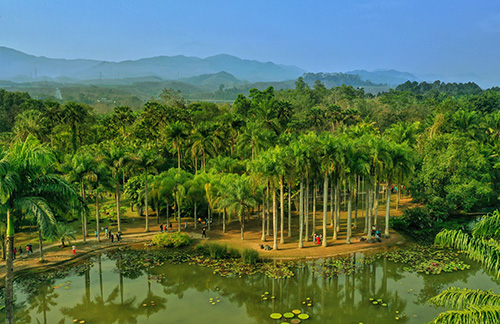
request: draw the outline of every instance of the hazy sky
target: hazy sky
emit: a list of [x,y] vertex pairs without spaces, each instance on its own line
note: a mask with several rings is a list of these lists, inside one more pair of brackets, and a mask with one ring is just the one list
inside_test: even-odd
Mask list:
[[30,54],[55,58],[87,58],[116,61],[163,55],[181,55],[203,57],[224,53],[248,59],[294,65],[313,72],[343,72],[355,69],[391,68],[416,73],[460,74],[472,72],[489,78],[500,74],[500,1],[444,0],[388,0],[272,1],[203,0],[199,1],[131,0],[0,0],[0,46],[10,47]]

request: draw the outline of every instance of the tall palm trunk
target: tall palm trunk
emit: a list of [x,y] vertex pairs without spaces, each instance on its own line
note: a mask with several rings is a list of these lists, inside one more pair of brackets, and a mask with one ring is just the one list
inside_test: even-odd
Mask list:
[[280,227],[281,234],[280,235],[280,243],[283,244],[284,242],[284,180],[282,175],[280,178],[280,216],[281,220]]
[[266,200],[266,235],[269,236],[270,234],[270,211],[269,213],[270,205],[270,199],[269,201],[270,193],[270,183],[268,179],[267,183]]
[[334,227],[334,218],[335,212],[334,214],[335,202],[335,196],[336,198],[335,191],[335,180],[332,174],[331,188],[330,193],[331,191],[330,198],[330,226]]
[[146,215],[145,220],[145,232],[149,232],[149,217],[148,198],[148,186],[147,173],[145,176],[145,211]]
[[99,202],[99,194],[96,193],[96,224],[97,238],[98,242],[101,242],[100,235],[100,219]]
[[278,229],[277,218],[277,213],[276,204],[277,202],[275,185],[273,185],[272,193],[273,199],[273,208],[272,212],[273,216],[273,250],[277,250],[278,248],[278,242],[277,238],[278,234],[277,227]]
[[303,248],[303,229],[304,225],[303,222],[303,177],[301,174],[300,189],[299,208],[299,239],[298,248]]
[[356,176],[356,187],[354,195],[355,195],[355,204],[354,202],[355,207],[354,222],[354,228],[357,228],[358,224],[358,211],[359,207],[358,202],[359,199],[358,199],[360,188],[360,177],[358,176]]
[[323,198],[323,237],[322,246],[326,247],[327,245],[327,215],[328,195],[328,171],[325,171],[324,177]]
[[348,212],[347,219],[347,234],[346,243],[349,244],[351,243],[352,227],[352,195],[352,187],[350,184],[347,192],[348,196],[348,209],[347,214]]
[[313,202],[312,210],[313,208],[312,219],[312,233],[315,233],[316,231],[316,205],[317,195],[316,197],[317,190],[317,186],[316,179],[314,180],[313,191],[313,197],[312,204]]
[[[84,211],[82,213],[82,227],[83,239],[83,243],[86,243],[87,232],[87,228],[86,215]],[[85,187],[83,182],[82,180],[81,187],[82,196],[84,203],[86,200],[86,196]]]
[[380,185],[378,181],[375,181],[374,188],[374,192],[373,209],[374,221],[373,223],[375,227],[378,227],[378,222],[379,202],[379,197]]
[[120,186],[119,181],[116,181],[115,193],[117,208],[117,231],[120,232],[121,232],[121,228],[120,209]]
[[289,181],[288,186],[288,237],[290,237],[292,236],[291,225],[291,185]]
[[[266,225],[266,203],[264,199],[263,203],[262,214],[262,230],[261,241],[265,242],[266,240],[265,223]],[[265,191],[262,193],[265,194]]]
[[338,215],[339,210],[340,198],[340,181],[341,180],[337,179],[336,187],[334,191],[335,205],[333,221],[333,238],[331,238],[335,241],[338,237],[338,226],[339,228],[337,213]]
[[13,260],[14,238],[14,224],[13,215],[11,214],[9,209],[7,209],[7,248],[6,265],[5,288],[5,304],[6,320],[6,324],[14,324],[14,310],[13,287],[13,281],[14,277],[13,268]]
[[305,200],[305,213],[304,217],[305,227],[305,234],[304,241],[307,242],[309,241],[309,178],[307,175],[306,180],[306,186],[304,198]]
[[[392,187],[392,181],[390,180],[388,181],[387,192],[386,210],[385,221],[385,228],[384,235],[386,238],[389,237],[389,224],[390,212],[391,192],[390,188]],[[398,189],[399,191],[399,186]]]
[[371,235],[372,230],[371,229],[372,226],[370,214],[371,206],[371,193],[368,187],[366,192],[367,194],[366,200],[367,198],[366,205],[366,226],[367,236],[367,240],[371,240],[372,236]]

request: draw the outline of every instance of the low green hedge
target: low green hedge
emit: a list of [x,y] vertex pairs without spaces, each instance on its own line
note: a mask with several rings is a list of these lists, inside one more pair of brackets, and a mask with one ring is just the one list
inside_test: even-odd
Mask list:
[[179,232],[172,233],[160,233],[155,235],[152,240],[152,244],[161,247],[178,247],[189,246],[191,243],[191,238],[188,234]]

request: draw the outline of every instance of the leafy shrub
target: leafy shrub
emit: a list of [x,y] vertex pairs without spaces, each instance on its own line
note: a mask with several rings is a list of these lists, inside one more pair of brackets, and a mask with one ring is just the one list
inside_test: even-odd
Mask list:
[[259,254],[256,250],[246,248],[248,249],[244,249],[241,253],[241,257],[244,263],[247,264],[252,265],[257,263],[260,259]]
[[444,228],[449,229],[465,229],[471,220],[466,217],[458,216],[459,217],[447,215],[443,207],[439,208],[440,207],[432,208],[429,204],[429,206],[411,208],[403,210],[403,216],[390,219],[390,226],[396,230],[401,230],[421,244],[433,244],[435,236]]
[[191,237],[185,233],[175,232],[173,233],[160,233],[155,235],[152,240],[152,244],[161,247],[180,247],[187,246],[191,244]]

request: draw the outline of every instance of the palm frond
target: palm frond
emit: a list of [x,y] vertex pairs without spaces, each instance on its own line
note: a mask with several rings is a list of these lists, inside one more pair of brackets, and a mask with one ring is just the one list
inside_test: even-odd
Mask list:
[[481,219],[479,222],[474,225],[473,236],[480,237],[500,239],[500,212],[497,210],[490,214],[489,214]]
[[487,271],[493,272],[497,278],[500,278],[500,242],[493,239],[487,239],[480,237],[473,237],[459,230],[447,230],[443,229],[436,237],[435,242],[436,245],[451,247],[463,251],[472,259],[483,264]]
[[431,322],[428,324],[479,324],[477,323],[486,324],[496,324],[500,323],[500,306],[485,306],[481,307],[471,307],[466,309],[458,310],[453,310],[442,313]]
[[53,212],[46,200],[40,197],[22,197],[15,202],[15,209],[21,210],[29,217],[36,221],[40,229],[43,234],[47,234],[51,232],[55,226],[56,222]]
[[490,290],[486,291],[479,289],[476,290],[465,288],[450,287],[442,292],[438,295],[430,299],[428,302],[437,306],[442,306],[454,309],[461,309],[473,306],[477,307],[484,306],[496,306],[500,307],[500,295],[494,293]]

